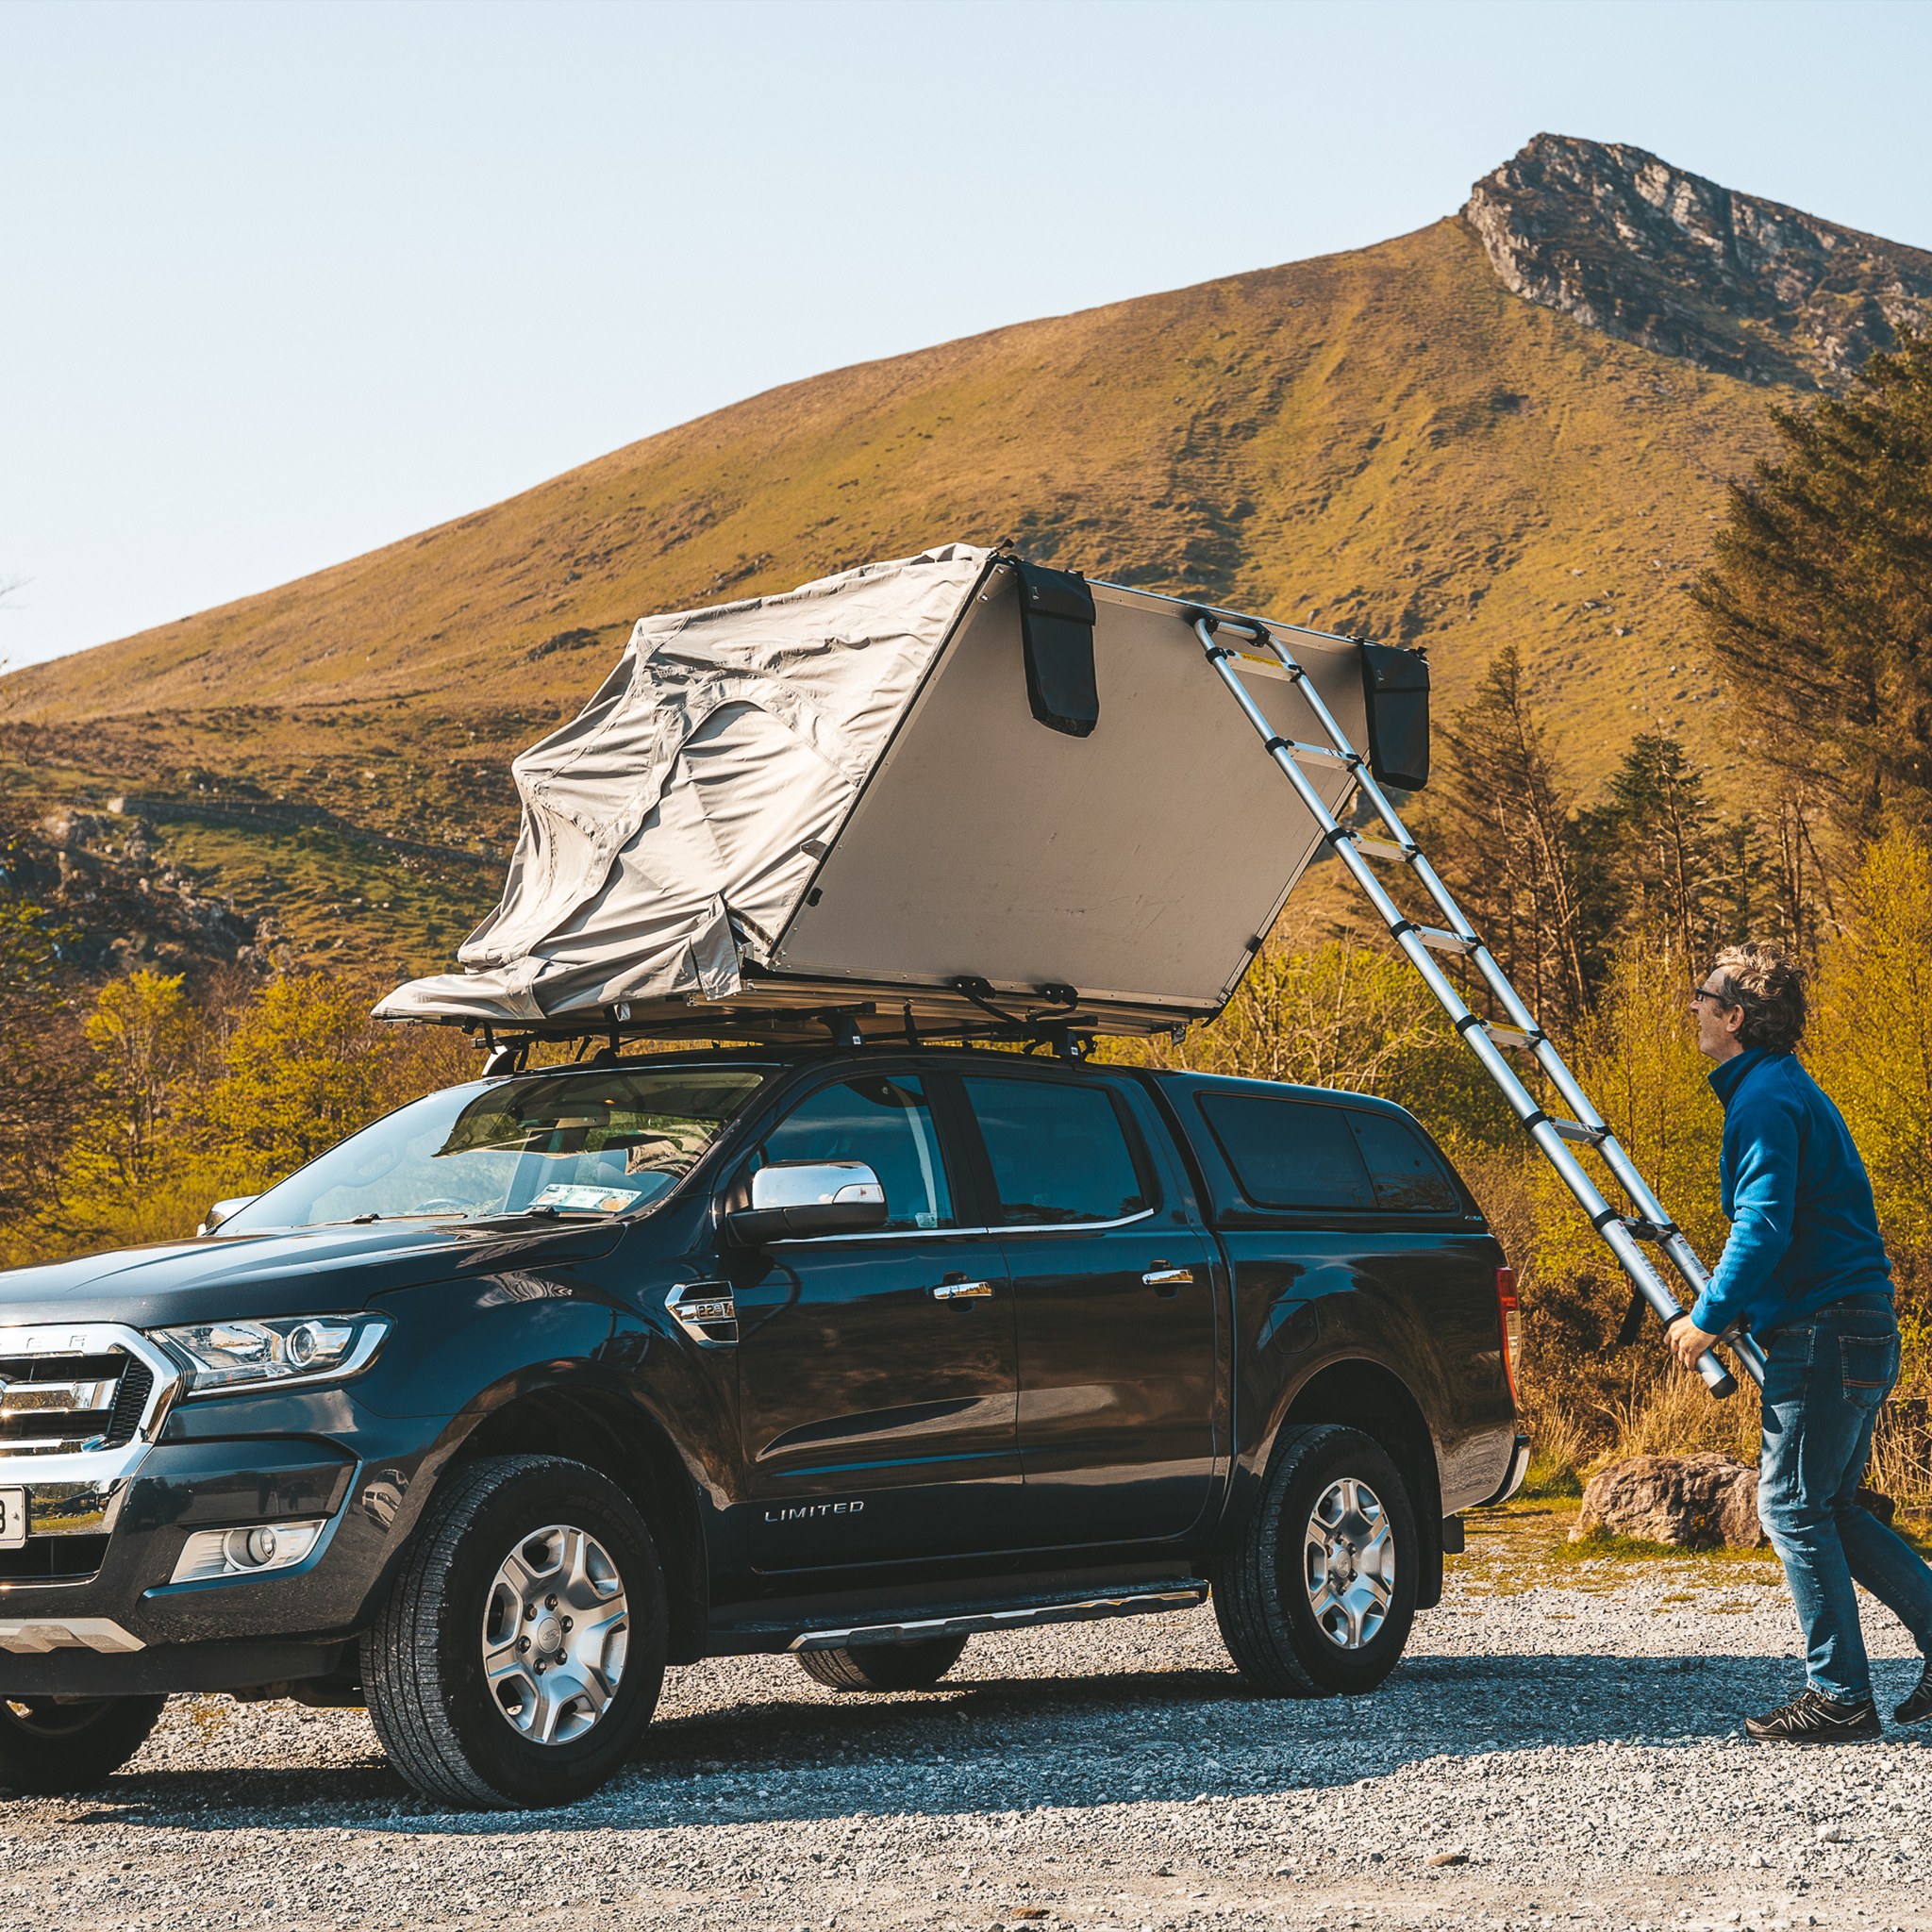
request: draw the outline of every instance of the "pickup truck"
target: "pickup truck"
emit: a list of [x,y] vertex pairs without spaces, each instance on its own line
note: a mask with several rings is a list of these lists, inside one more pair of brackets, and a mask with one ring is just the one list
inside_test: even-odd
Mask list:
[[976,1633],[1211,1604],[1232,1661],[1262,1696],[1366,1693],[1390,1673],[1461,1539],[1457,1512],[1511,1494],[1528,1459],[1514,1400],[1514,1284],[1471,1195],[1416,1121],[1391,1104],[1352,1093],[909,1041],[906,1046],[684,1050],[489,1074],[400,1108],[188,1240],[0,1274],[0,1786],[46,1792],[98,1783],[137,1751],[171,1692],[364,1707],[400,1774],[437,1802],[498,1808],[570,1802],[611,1776],[639,1744],[669,1666],[722,1655],[790,1655],[823,1686],[881,1692],[934,1685]]

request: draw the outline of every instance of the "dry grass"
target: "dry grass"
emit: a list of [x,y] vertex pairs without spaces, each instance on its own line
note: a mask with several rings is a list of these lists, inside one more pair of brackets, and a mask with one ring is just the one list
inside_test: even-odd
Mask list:
[[1657,1382],[1641,1395],[1617,1407],[1612,1417],[1616,1429],[1615,1460],[1641,1455],[1676,1455],[1721,1454],[1748,1464],[1757,1461],[1761,1436],[1760,1405],[1756,1388],[1745,1380],[1735,1394],[1723,1402],[1713,1398],[1699,1376],[1673,1366]]

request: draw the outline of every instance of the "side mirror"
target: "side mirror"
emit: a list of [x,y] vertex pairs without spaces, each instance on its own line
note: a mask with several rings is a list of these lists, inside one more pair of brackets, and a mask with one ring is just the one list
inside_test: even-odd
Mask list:
[[258,1198],[258,1193],[224,1199],[213,1204],[205,1220],[196,1230],[197,1236],[206,1236],[214,1233],[225,1220]]
[[885,1192],[873,1169],[858,1161],[792,1161],[773,1163],[758,1170],[752,1178],[750,1208],[727,1216],[727,1225],[735,1240],[748,1246],[784,1239],[859,1232],[883,1226],[888,1217]]

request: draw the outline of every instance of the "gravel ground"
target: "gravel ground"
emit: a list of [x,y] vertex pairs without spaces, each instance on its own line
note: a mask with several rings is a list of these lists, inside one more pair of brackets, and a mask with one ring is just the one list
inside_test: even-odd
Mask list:
[[[545,1814],[442,1815],[411,1799],[382,1759],[364,1714],[179,1698],[128,1770],[88,1797],[8,1805],[6,1918],[63,1927],[226,1927],[299,1922],[375,1929],[475,1922],[886,1932],[894,1927],[1156,1932],[1242,1927],[1650,1925],[1932,1927],[1932,1736],[1820,1752],[1748,1746],[1739,1722],[1799,1689],[1794,1624],[1776,1567],[1765,1559],[1575,1562],[1551,1554],[1561,1522],[1517,1514],[1474,1538],[1442,1607],[1420,1619],[1406,1662],[1374,1697],[1308,1704],[1254,1700],[1225,1661],[1209,1610],[980,1639],[934,1692],[875,1697],[830,1692],[784,1659],[720,1660],[673,1673],[643,1757],[625,1777],[585,1805]],[[1885,1709],[1916,1681],[1916,1659],[1890,1617],[1866,1607]]]

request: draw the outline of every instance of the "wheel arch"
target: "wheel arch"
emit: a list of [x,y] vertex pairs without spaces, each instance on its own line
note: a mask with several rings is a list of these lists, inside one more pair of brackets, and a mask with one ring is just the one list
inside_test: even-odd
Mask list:
[[556,1385],[525,1394],[490,1413],[464,1440],[451,1466],[497,1456],[538,1455],[575,1460],[597,1470],[625,1492],[649,1526],[664,1571],[669,1624],[667,1661],[686,1664],[702,1657],[708,1599],[703,1528],[693,1484],[667,1434],[639,1405],[609,1390]]
[[1422,1566],[1417,1601],[1418,1609],[1431,1608],[1441,1600],[1443,1562],[1441,1474],[1434,1434],[1419,1401],[1402,1378],[1387,1365],[1365,1357],[1354,1357],[1329,1361],[1296,1388],[1271,1428],[1262,1469],[1272,1462],[1274,1445],[1283,1429],[1328,1423],[1358,1429],[1378,1441],[1394,1460],[1408,1488],[1421,1546]]

